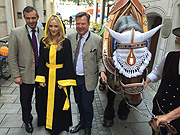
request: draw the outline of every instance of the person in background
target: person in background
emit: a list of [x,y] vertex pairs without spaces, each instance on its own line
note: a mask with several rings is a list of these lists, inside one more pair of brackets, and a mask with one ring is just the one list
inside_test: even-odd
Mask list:
[[[29,133],[33,133],[33,128],[32,123],[33,117],[31,113],[32,107],[31,105],[32,101],[32,97],[34,89],[35,88],[36,92],[38,88],[35,84],[35,77],[38,65],[39,47],[39,42],[40,40],[44,35],[43,29],[37,26],[37,22],[39,18],[38,12],[37,11],[34,7],[28,6],[24,8],[23,12],[24,18],[26,22],[26,25],[12,29],[11,33],[9,37],[9,54],[8,59],[12,78],[14,79],[14,82],[20,86],[20,100],[22,111],[22,119],[25,124],[26,131]],[[37,110],[37,105],[36,108]]]
[[42,28],[44,31],[44,27],[40,20],[41,19],[38,19],[37,24],[37,26]]
[[72,18],[73,19],[71,15],[69,18],[69,23],[71,29],[72,22]]
[[62,22],[62,15],[58,12],[55,14],[58,15]]
[[96,34],[93,33],[89,31],[90,21],[90,15],[85,12],[79,12],[76,16],[76,32],[66,36],[70,39],[72,47],[73,59],[74,68],[76,75],[77,86],[73,86],[75,101],[77,103],[80,115],[80,119],[79,124],[74,127],[70,130],[71,133],[75,133],[82,129],[85,129],[85,134],[83,135],[91,135],[91,131],[93,118],[93,105],[92,105],[94,98],[94,91],[97,85],[99,75],[101,76],[103,84],[104,83],[108,80],[105,74],[105,68],[102,61],[102,38]]
[[70,86],[76,86],[75,74],[74,71],[72,61],[72,57],[71,44],[69,40],[65,38],[65,33],[63,25],[61,19],[56,15],[51,15],[47,21],[45,29],[45,37],[41,39],[40,46],[40,56],[38,66],[37,76],[35,81],[38,82],[41,87],[37,95],[37,99],[39,100],[38,104],[41,105],[41,108],[38,108],[40,112],[38,119],[38,126],[43,126],[53,135],[57,135],[64,130],[68,132],[71,125],[72,127],[72,121],[70,101]]
[[[161,83],[155,96],[153,100],[153,108],[152,112],[156,115],[157,121],[158,126],[160,122],[167,122],[171,124],[171,125],[175,127],[178,133],[177,135],[180,135],[180,113],[179,115],[180,110],[179,106],[180,106],[180,67],[180,50],[175,50],[177,51],[172,51],[167,53],[161,61],[152,72],[148,74],[147,79],[145,83],[145,88],[146,88],[148,83],[151,82],[156,82],[160,80],[161,80]],[[173,34],[174,34],[179,37],[180,37],[180,28],[177,28],[173,30]],[[165,127],[161,127],[161,129],[162,135],[167,135],[167,131]],[[153,133],[154,135],[154,130]]]

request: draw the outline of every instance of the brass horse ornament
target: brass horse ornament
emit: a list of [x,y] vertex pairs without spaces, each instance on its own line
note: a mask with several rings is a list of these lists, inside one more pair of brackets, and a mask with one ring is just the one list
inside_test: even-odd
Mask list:
[[127,103],[136,106],[141,103],[141,93],[144,89],[144,82],[146,79],[147,72],[146,68],[151,60],[151,54],[148,50],[146,46],[147,46],[147,40],[152,36],[160,29],[162,25],[159,26],[149,31],[147,27],[147,21],[145,11],[145,7],[137,0],[120,0],[114,4],[109,14],[105,28],[106,28],[104,32],[103,39],[103,49],[102,51],[103,61],[107,71],[106,73],[108,78],[107,83],[108,89],[107,96],[108,102],[105,110],[104,117],[104,121],[103,126],[113,126],[113,119],[115,115],[114,106],[113,108],[114,102],[115,94],[119,93],[123,91],[125,97],[120,103],[118,111],[118,115],[120,119],[127,119],[129,111],[130,111]]

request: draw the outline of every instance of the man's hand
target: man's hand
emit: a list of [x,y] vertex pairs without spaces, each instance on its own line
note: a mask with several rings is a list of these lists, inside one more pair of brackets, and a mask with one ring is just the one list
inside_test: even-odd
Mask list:
[[22,85],[22,81],[21,77],[16,77],[15,79],[14,77],[14,82],[17,84]]
[[105,73],[103,72],[101,72],[101,79],[102,83],[107,83],[107,77]]
[[45,87],[46,85],[46,83],[42,82],[41,82],[38,84],[42,87]]

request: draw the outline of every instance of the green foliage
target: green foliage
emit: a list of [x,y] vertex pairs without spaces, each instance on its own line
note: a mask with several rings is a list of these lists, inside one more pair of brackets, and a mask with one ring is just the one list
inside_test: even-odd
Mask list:
[[90,27],[90,29],[95,29],[95,33],[98,34],[101,29],[102,25],[102,24],[91,22]]
[[93,0],[86,0],[86,3],[90,6],[94,5],[93,4]]
[[61,2],[66,2],[66,1],[70,2],[71,1],[77,4],[78,5],[80,5],[81,2],[86,3],[90,6],[94,5],[93,4],[93,0],[58,0]]

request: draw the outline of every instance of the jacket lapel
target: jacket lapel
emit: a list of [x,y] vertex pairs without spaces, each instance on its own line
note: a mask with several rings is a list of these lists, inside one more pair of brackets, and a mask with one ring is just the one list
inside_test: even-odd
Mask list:
[[85,53],[86,55],[87,51],[89,51],[92,45],[92,42],[91,33],[89,32],[88,36],[83,46],[83,53]]
[[27,27],[27,25],[25,25],[26,30],[29,41],[33,49],[33,45],[31,37],[29,34]]

